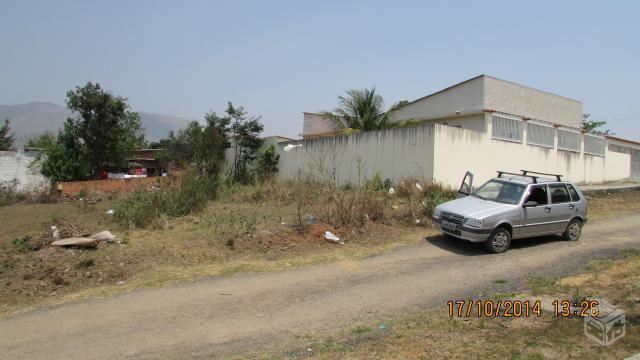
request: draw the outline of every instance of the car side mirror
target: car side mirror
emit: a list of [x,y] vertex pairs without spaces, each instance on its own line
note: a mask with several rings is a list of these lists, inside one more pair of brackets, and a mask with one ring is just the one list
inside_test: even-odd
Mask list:
[[523,205],[524,208],[529,207],[535,207],[539,205],[536,201],[534,201],[530,200],[530,201],[525,202]]

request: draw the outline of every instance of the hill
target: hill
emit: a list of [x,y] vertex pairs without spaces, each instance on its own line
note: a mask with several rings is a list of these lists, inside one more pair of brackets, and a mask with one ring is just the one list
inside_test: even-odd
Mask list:
[[[30,102],[30,103],[15,105],[0,105],[0,121],[4,121],[5,118],[9,118],[11,122],[11,128],[15,135],[16,141],[18,146],[22,145],[29,136],[45,132],[57,133],[67,118],[73,116],[72,112],[66,108],[47,102]],[[147,140],[157,140],[163,137],[166,137],[169,131],[175,131],[186,126],[189,120],[177,116],[145,112],[138,112],[140,116]]]

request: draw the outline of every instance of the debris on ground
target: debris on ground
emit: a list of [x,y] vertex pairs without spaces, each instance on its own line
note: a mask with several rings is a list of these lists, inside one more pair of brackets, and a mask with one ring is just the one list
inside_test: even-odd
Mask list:
[[344,244],[344,241],[341,241],[340,238],[331,232],[329,231],[325,231],[324,237],[327,241],[338,244]]
[[305,216],[305,222],[307,225],[311,225],[316,224],[319,222],[318,218],[312,214],[308,214],[306,215]]
[[58,228],[54,225],[50,227],[52,234],[52,239],[53,241],[61,239],[60,238],[60,233]]
[[[50,243],[51,246],[64,247],[91,248],[96,248],[100,242],[119,242],[118,238],[109,231],[104,229],[103,231],[87,236],[82,235],[80,236],[73,236],[55,240]],[[56,227],[53,225],[52,229]]]
[[390,190],[388,191],[389,195],[391,195],[395,194],[395,189],[392,187],[388,189]]
[[117,236],[113,235],[110,231],[106,230],[90,235],[89,238],[102,242],[102,241],[111,242],[119,242]]
[[420,184],[416,182],[416,183],[415,185],[417,190],[422,191],[423,189],[423,188]]
[[85,237],[69,237],[71,238],[66,238],[54,241],[50,243],[51,246],[66,247],[94,248],[98,246],[99,241],[97,240]]
[[114,215],[115,213],[115,209],[108,209],[106,213],[108,215]]

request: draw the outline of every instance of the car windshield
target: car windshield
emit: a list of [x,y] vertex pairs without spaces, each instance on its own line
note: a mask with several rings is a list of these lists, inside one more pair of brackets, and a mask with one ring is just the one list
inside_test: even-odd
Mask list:
[[525,185],[509,182],[494,180],[490,180],[472,193],[475,196],[486,200],[509,204],[517,204],[521,197],[526,187]]

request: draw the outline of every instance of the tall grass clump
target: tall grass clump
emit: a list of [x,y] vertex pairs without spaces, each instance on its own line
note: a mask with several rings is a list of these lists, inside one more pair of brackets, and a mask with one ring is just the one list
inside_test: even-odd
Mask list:
[[217,196],[218,182],[217,177],[192,173],[187,173],[181,177],[178,187],[163,187],[159,189],[147,190],[141,188],[132,193],[125,194],[115,208],[115,220],[120,224],[131,228],[147,226],[157,219],[165,217],[172,218],[181,216],[200,211],[204,208],[209,200],[213,200]]
[[0,206],[6,206],[16,204],[26,204],[49,203],[57,202],[57,197],[50,191],[49,187],[44,186],[40,187],[37,186],[31,189],[20,189],[18,181],[14,179],[14,180],[6,182],[0,182]]

